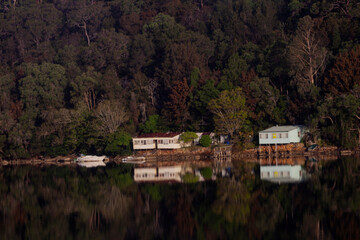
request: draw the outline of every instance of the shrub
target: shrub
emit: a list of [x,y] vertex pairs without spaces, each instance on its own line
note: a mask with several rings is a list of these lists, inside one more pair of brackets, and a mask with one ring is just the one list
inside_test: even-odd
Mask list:
[[211,139],[209,135],[202,135],[202,136],[199,142],[201,146],[205,147],[209,147],[211,144]]

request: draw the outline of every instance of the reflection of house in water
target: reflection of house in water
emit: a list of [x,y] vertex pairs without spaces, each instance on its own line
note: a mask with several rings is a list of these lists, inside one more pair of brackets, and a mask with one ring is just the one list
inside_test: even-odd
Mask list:
[[139,168],[135,168],[134,171],[134,181],[139,182],[168,181],[172,181],[181,182],[182,166],[178,165],[176,166],[167,166],[159,167]]
[[266,166],[260,166],[260,179],[265,180],[272,182],[279,183],[295,183],[300,182],[305,180],[307,176],[306,172],[302,167],[301,165],[268,165]]

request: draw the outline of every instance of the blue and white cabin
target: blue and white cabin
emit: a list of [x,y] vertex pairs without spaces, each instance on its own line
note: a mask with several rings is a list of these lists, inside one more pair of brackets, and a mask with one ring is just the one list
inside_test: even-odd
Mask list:
[[298,126],[294,125],[296,126],[274,126],[259,132],[259,144],[262,145],[280,144],[299,143],[304,135],[304,127],[302,126]]

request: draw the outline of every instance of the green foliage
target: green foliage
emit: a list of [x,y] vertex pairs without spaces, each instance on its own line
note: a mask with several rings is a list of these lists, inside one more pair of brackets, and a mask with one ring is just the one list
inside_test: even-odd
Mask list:
[[211,137],[208,135],[202,135],[199,141],[199,144],[204,147],[208,147],[210,146],[212,141],[211,142]]
[[219,93],[220,93],[215,87],[215,81],[213,80],[207,80],[203,86],[195,93],[194,98],[192,105],[202,116],[206,116],[208,114],[207,107],[209,103],[210,100],[215,98],[218,97]]
[[315,119],[317,120],[319,125],[321,129],[322,138],[327,139],[339,146],[343,146],[346,148],[355,148],[358,144],[359,139],[358,126],[359,118],[358,120],[359,113],[360,99],[351,94],[347,94],[336,98],[326,99],[318,108],[318,114]]
[[159,13],[159,14],[155,16],[151,22],[143,26],[143,31],[148,34],[155,38],[157,41],[157,45],[160,47],[164,47],[171,42],[176,42],[180,40],[180,35],[185,29],[181,24],[177,24],[174,18],[168,15],[161,13]]
[[213,171],[211,167],[205,167],[207,168],[202,168],[200,171],[201,175],[203,176],[205,180],[207,180],[211,179],[212,175],[213,175]]
[[193,69],[190,76],[190,87],[194,89],[197,88],[198,83],[200,79],[200,73],[201,73],[199,69],[199,67],[198,69],[197,67]]
[[197,182],[199,181],[199,177],[191,173],[186,173],[182,178],[184,183],[188,184],[192,184]]
[[[272,124],[285,124],[285,118],[286,106],[284,101],[280,94],[279,90],[275,87],[271,86],[268,78],[255,78],[253,82],[250,83],[251,96],[253,97],[256,102],[256,114],[261,116],[260,121],[268,121]],[[269,123],[265,123],[264,125],[269,125]]]
[[184,132],[184,133],[180,135],[180,139],[183,141],[185,142],[183,143],[188,143],[193,141],[197,138],[198,138],[197,134],[194,132]]
[[33,111],[46,109],[51,107],[58,108],[64,105],[64,93],[67,82],[65,75],[65,70],[62,66],[55,64],[48,63],[44,63],[40,65],[32,64],[26,64],[20,67],[25,72],[25,76],[19,80],[19,86],[20,96],[25,105],[25,109],[29,111]]
[[238,86],[240,77],[242,72],[246,72],[248,68],[248,67],[245,60],[243,59],[236,53],[231,55],[228,61],[227,67],[224,70],[224,74],[222,78],[224,80],[228,82],[230,86]]
[[145,123],[140,125],[139,127],[142,133],[152,133],[165,132],[167,128],[166,128],[165,124],[159,115],[155,114],[150,116],[149,117]]
[[216,132],[223,134],[228,134],[232,137],[244,127],[244,123],[248,116],[247,109],[245,103],[245,98],[241,88],[237,88],[229,91],[224,90],[217,99],[214,99],[209,102],[208,107],[214,115],[214,120],[216,127]]
[[116,155],[127,155],[131,154],[131,142],[132,138],[130,134],[121,130],[118,131],[108,136],[106,148],[105,146],[105,153],[113,156]]

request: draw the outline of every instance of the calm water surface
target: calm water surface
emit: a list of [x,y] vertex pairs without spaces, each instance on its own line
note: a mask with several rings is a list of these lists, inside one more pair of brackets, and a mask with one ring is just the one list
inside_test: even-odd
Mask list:
[[[134,183],[132,166],[109,164],[105,167],[87,169],[79,167],[56,167],[12,166],[0,167],[0,239],[179,239],[360,239],[360,159],[352,157],[327,162],[307,163],[301,167],[306,171],[307,181],[281,184],[262,180],[259,164],[234,162],[230,176],[218,177],[216,181],[209,181],[190,184],[180,183]],[[282,175],[288,176],[284,169]]]

